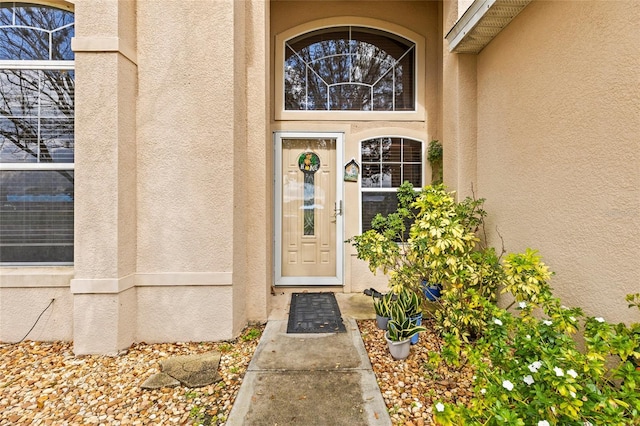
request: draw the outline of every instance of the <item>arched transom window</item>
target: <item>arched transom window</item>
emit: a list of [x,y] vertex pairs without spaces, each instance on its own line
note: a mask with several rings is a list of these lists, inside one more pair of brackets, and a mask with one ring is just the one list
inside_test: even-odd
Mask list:
[[285,41],[284,70],[285,111],[415,111],[415,64],[415,43],[394,34],[375,29],[356,26],[337,26],[313,31]]

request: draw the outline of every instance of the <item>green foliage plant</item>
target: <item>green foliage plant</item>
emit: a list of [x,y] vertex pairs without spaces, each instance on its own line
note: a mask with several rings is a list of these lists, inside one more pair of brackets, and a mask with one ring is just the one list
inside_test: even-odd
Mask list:
[[[580,308],[570,308],[563,306],[558,298],[554,297],[548,281],[552,274],[534,250],[528,250],[524,253],[507,255],[504,262],[505,286],[503,290],[511,295],[514,309],[501,309],[485,297],[480,297],[477,304],[492,317],[482,335],[474,342],[466,342],[450,332],[443,335],[445,344],[439,357],[442,361],[456,365],[466,362],[472,363],[476,371],[474,382],[475,397],[468,403],[456,405],[437,403],[434,410],[436,422],[442,425],[573,425],[577,426],[600,425],[640,425],[640,373],[633,364],[633,360],[640,355],[640,324],[609,324],[603,318],[586,316]],[[576,336],[580,330],[584,348],[578,345]],[[632,295],[627,298],[632,306],[638,307]]]
[[421,299],[415,291],[407,287],[402,287],[397,296],[396,302],[401,308],[404,312],[407,317],[412,318],[416,317],[422,313],[422,303]]
[[463,267],[459,259],[463,255],[467,255],[473,250],[478,239],[475,234],[485,213],[481,208],[482,202],[468,199],[459,204],[454,201],[454,193],[447,192],[443,185],[429,186],[420,191],[416,191],[409,182],[405,182],[397,189],[398,207],[396,211],[386,216],[376,215],[371,223],[373,228],[348,240],[356,249],[358,258],[367,261],[370,270],[374,273],[380,270],[390,278],[390,287],[397,293],[404,286],[418,290],[423,279],[436,283],[452,278],[460,281],[461,277],[456,275]]
[[387,318],[391,318],[391,308],[393,301],[392,302],[393,293],[385,293],[382,297],[378,298],[374,298],[374,301],[373,301],[375,313],[379,316]]
[[409,339],[416,334],[420,332],[427,331],[425,327],[416,325],[416,322],[406,315],[403,305],[399,303],[393,303],[391,310],[391,318],[388,323],[388,334],[389,340],[397,342],[403,341]]
[[437,140],[431,140],[428,146],[427,155],[427,159],[431,165],[432,171],[432,184],[438,184],[442,183],[443,179],[443,148],[441,143]]
[[[431,283],[443,283],[442,296],[434,313],[436,326],[444,341],[441,352],[430,355],[430,362],[445,362],[453,366],[471,363],[476,372],[474,383],[475,396],[469,403],[456,405],[437,403],[434,410],[436,422],[443,425],[570,425],[582,426],[605,425],[640,425],[640,371],[637,367],[640,356],[640,324],[609,324],[603,318],[586,316],[580,308],[567,308],[553,295],[549,282],[553,274],[534,250],[506,255],[484,245],[483,224],[485,215],[482,199],[468,198],[459,202],[441,185],[427,186],[417,193],[407,187],[398,192],[399,208],[394,214],[374,219],[373,229],[351,239],[360,258],[368,261],[370,270],[387,272],[392,291],[399,294],[404,288],[415,289],[424,278]],[[393,304],[388,334],[400,340],[412,326],[400,304]],[[512,302],[505,308],[498,307],[495,301],[499,292]],[[640,308],[640,294],[627,296],[630,307]]]
[[444,332],[451,332],[467,340],[473,340],[484,328],[489,318],[479,304],[482,297],[495,301],[498,286],[502,278],[502,272],[499,266],[499,257],[493,248],[486,247],[482,241],[484,220],[486,213],[483,208],[484,200],[468,197],[457,203],[453,193],[449,192],[441,185],[425,187],[412,205],[417,212],[409,233],[412,246],[416,256],[424,260],[428,273],[425,277],[429,282],[443,284],[442,296],[434,313],[436,320],[436,328]]
[[396,211],[386,216],[380,214],[376,215],[372,221],[372,229],[365,232],[348,240],[356,249],[358,258],[367,261],[369,268],[374,274],[379,271],[390,276],[390,285],[392,289],[400,290],[404,283],[410,283],[427,273],[427,269],[423,259],[418,258],[414,252],[411,245],[407,240],[407,223],[411,223],[415,219],[411,206],[417,195],[412,185],[408,182],[404,182],[397,190],[398,206]]
[[502,278],[499,266],[499,259],[494,249],[482,246],[480,236],[486,214],[483,208],[483,199],[466,198],[460,202],[455,201],[455,193],[447,191],[443,185],[428,186],[417,192],[410,183],[405,181],[397,191],[398,209],[387,216],[377,215],[372,222],[372,229],[347,241],[352,243],[356,250],[358,258],[367,261],[371,272],[381,271],[389,276],[389,284],[392,291],[399,294],[404,287],[422,295],[421,284],[423,280],[443,284],[442,298],[434,312],[439,327],[446,331],[452,331],[466,339],[474,335],[486,325],[487,319],[483,311],[477,309],[477,299],[481,294],[495,300],[498,281]]
[[[631,357],[631,361],[635,366],[637,370],[640,370],[640,328],[640,323],[632,323],[625,331],[629,334],[631,339],[636,342],[636,346],[634,349],[634,353]],[[628,305],[629,309],[634,307],[640,310],[640,293],[636,293],[634,294],[630,294],[626,296],[626,300],[629,304]]]
[[247,341],[251,341],[256,339],[260,337],[262,332],[258,329],[254,328],[250,328],[241,336],[241,340],[246,342]]

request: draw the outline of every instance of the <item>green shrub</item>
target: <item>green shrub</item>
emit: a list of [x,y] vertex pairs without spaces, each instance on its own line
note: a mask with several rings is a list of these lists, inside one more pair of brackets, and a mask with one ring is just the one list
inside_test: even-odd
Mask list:
[[431,140],[428,146],[427,157],[432,169],[432,184],[438,184],[442,183],[443,179],[443,148],[441,143],[437,140]]
[[466,198],[460,202],[456,202],[455,193],[447,191],[443,185],[428,186],[417,192],[409,183],[405,181],[397,191],[398,209],[387,216],[377,215],[372,222],[372,229],[349,240],[356,249],[358,258],[367,261],[371,271],[375,273],[380,270],[389,276],[389,284],[392,291],[399,294],[404,287],[422,295],[421,284],[424,280],[434,284],[443,284],[442,298],[435,309],[428,311],[437,318],[437,325],[443,332],[452,332],[466,340],[471,339],[486,325],[485,313],[477,307],[477,299],[479,295],[495,300],[498,283],[502,279],[499,258],[494,249],[482,246],[479,235],[483,228],[483,223],[486,213],[483,208],[484,199]]
[[[435,404],[436,421],[444,425],[640,425],[640,372],[637,368],[640,358],[640,324],[609,324],[602,318],[586,317],[580,308],[565,308],[553,295],[548,281],[553,276],[536,251],[505,255],[483,245],[484,200],[468,198],[459,202],[441,185],[429,186],[417,193],[406,183],[398,190],[399,206],[397,211],[385,217],[377,216],[372,224],[373,229],[351,239],[360,259],[366,260],[374,273],[379,269],[388,274],[391,288],[396,294],[408,288],[419,292],[422,280],[443,285],[442,296],[433,314],[444,341],[441,352],[432,354],[431,361],[449,363],[455,367],[468,362],[476,369],[475,396],[468,405]],[[495,304],[498,292],[507,294],[514,300],[505,310]],[[410,328],[400,314],[396,312],[396,322],[390,321],[390,332],[397,333],[398,328]],[[640,293],[627,297],[630,307],[640,307]],[[578,331],[583,339],[583,349],[576,343]]]
[[[475,368],[475,396],[468,405],[436,404],[435,417],[438,423],[444,425],[633,425],[640,424],[640,374],[633,362],[635,357],[640,357],[640,325],[609,324],[602,318],[586,317],[580,308],[569,308],[562,306],[559,299],[553,297],[547,280],[551,275],[535,252],[528,250],[525,254],[509,255],[505,260],[506,289],[515,299],[516,313],[499,308],[483,297],[478,302],[492,317],[483,333],[475,342],[465,343],[453,334],[446,335],[441,359],[454,365],[469,361]],[[574,335],[579,330],[583,331],[584,349],[579,348]]]

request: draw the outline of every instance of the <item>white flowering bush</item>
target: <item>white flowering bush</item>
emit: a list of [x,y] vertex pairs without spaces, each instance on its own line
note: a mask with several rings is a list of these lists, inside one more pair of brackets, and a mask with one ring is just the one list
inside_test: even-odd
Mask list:
[[[447,334],[441,356],[444,361],[457,365],[464,362],[471,362],[476,370],[475,383],[475,396],[468,405],[440,404],[435,411],[436,422],[443,425],[536,425],[540,426],[563,425],[640,425],[640,373],[634,364],[640,357],[640,325],[609,324],[604,318],[585,316],[581,309],[563,307],[559,299],[554,298],[547,281],[551,274],[534,251],[528,251],[523,254],[507,256],[505,268],[511,286],[508,291],[515,297],[514,310],[502,309],[485,299],[481,306],[494,320],[488,321],[483,334],[475,342],[466,343],[455,337]],[[575,337],[578,330],[583,337],[583,349],[578,346]],[[632,307],[639,305],[629,298]]]

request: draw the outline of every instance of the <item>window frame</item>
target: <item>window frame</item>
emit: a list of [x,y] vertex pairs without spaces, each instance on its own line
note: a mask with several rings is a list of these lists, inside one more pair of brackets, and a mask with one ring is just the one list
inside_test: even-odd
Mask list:
[[[274,74],[275,78],[274,115],[276,121],[307,121],[311,120],[326,121],[375,120],[410,121],[425,121],[425,60],[426,54],[424,37],[404,27],[375,19],[348,17],[339,17],[314,21],[300,25],[280,33],[275,37]],[[285,110],[285,94],[284,67],[285,61],[286,41],[313,31],[345,26],[358,27],[367,27],[403,38],[415,44],[414,79],[414,97],[415,107],[413,111],[350,111],[336,110],[332,111],[302,110]]]
[[[407,139],[421,143],[421,181],[418,190],[425,186],[426,178],[426,143],[424,139],[408,135],[392,134],[379,134],[379,135],[362,138],[358,140],[358,156],[361,168],[363,164],[362,157],[362,146],[363,142],[380,138],[396,138]],[[359,212],[358,216],[359,232],[361,235],[364,231],[363,224],[363,194],[367,192],[381,192],[396,193],[398,188],[399,187],[391,187],[367,188],[363,188],[362,183],[362,176],[358,181],[358,208]]]
[[[0,69],[21,70],[30,70],[39,71],[46,70],[75,71],[75,60],[20,60],[13,59],[9,60],[0,60]],[[74,162],[53,162],[49,163],[33,162],[0,162],[0,172],[5,171],[54,171],[58,170],[71,171],[75,171],[75,153],[74,156]],[[74,261],[66,262],[41,262],[37,261],[31,262],[26,261],[22,262],[2,262],[0,259],[0,266],[62,266],[73,265]],[[74,13],[72,9],[61,4],[41,2],[14,2],[32,6],[38,6],[49,7],[62,10],[62,11]],[[75,137],[74,139],[74,154],[75,152]],[[75,104],[74,106],[74,118],[75,116]],[[73,25],[75,25],[75,16],[74,21]]]

